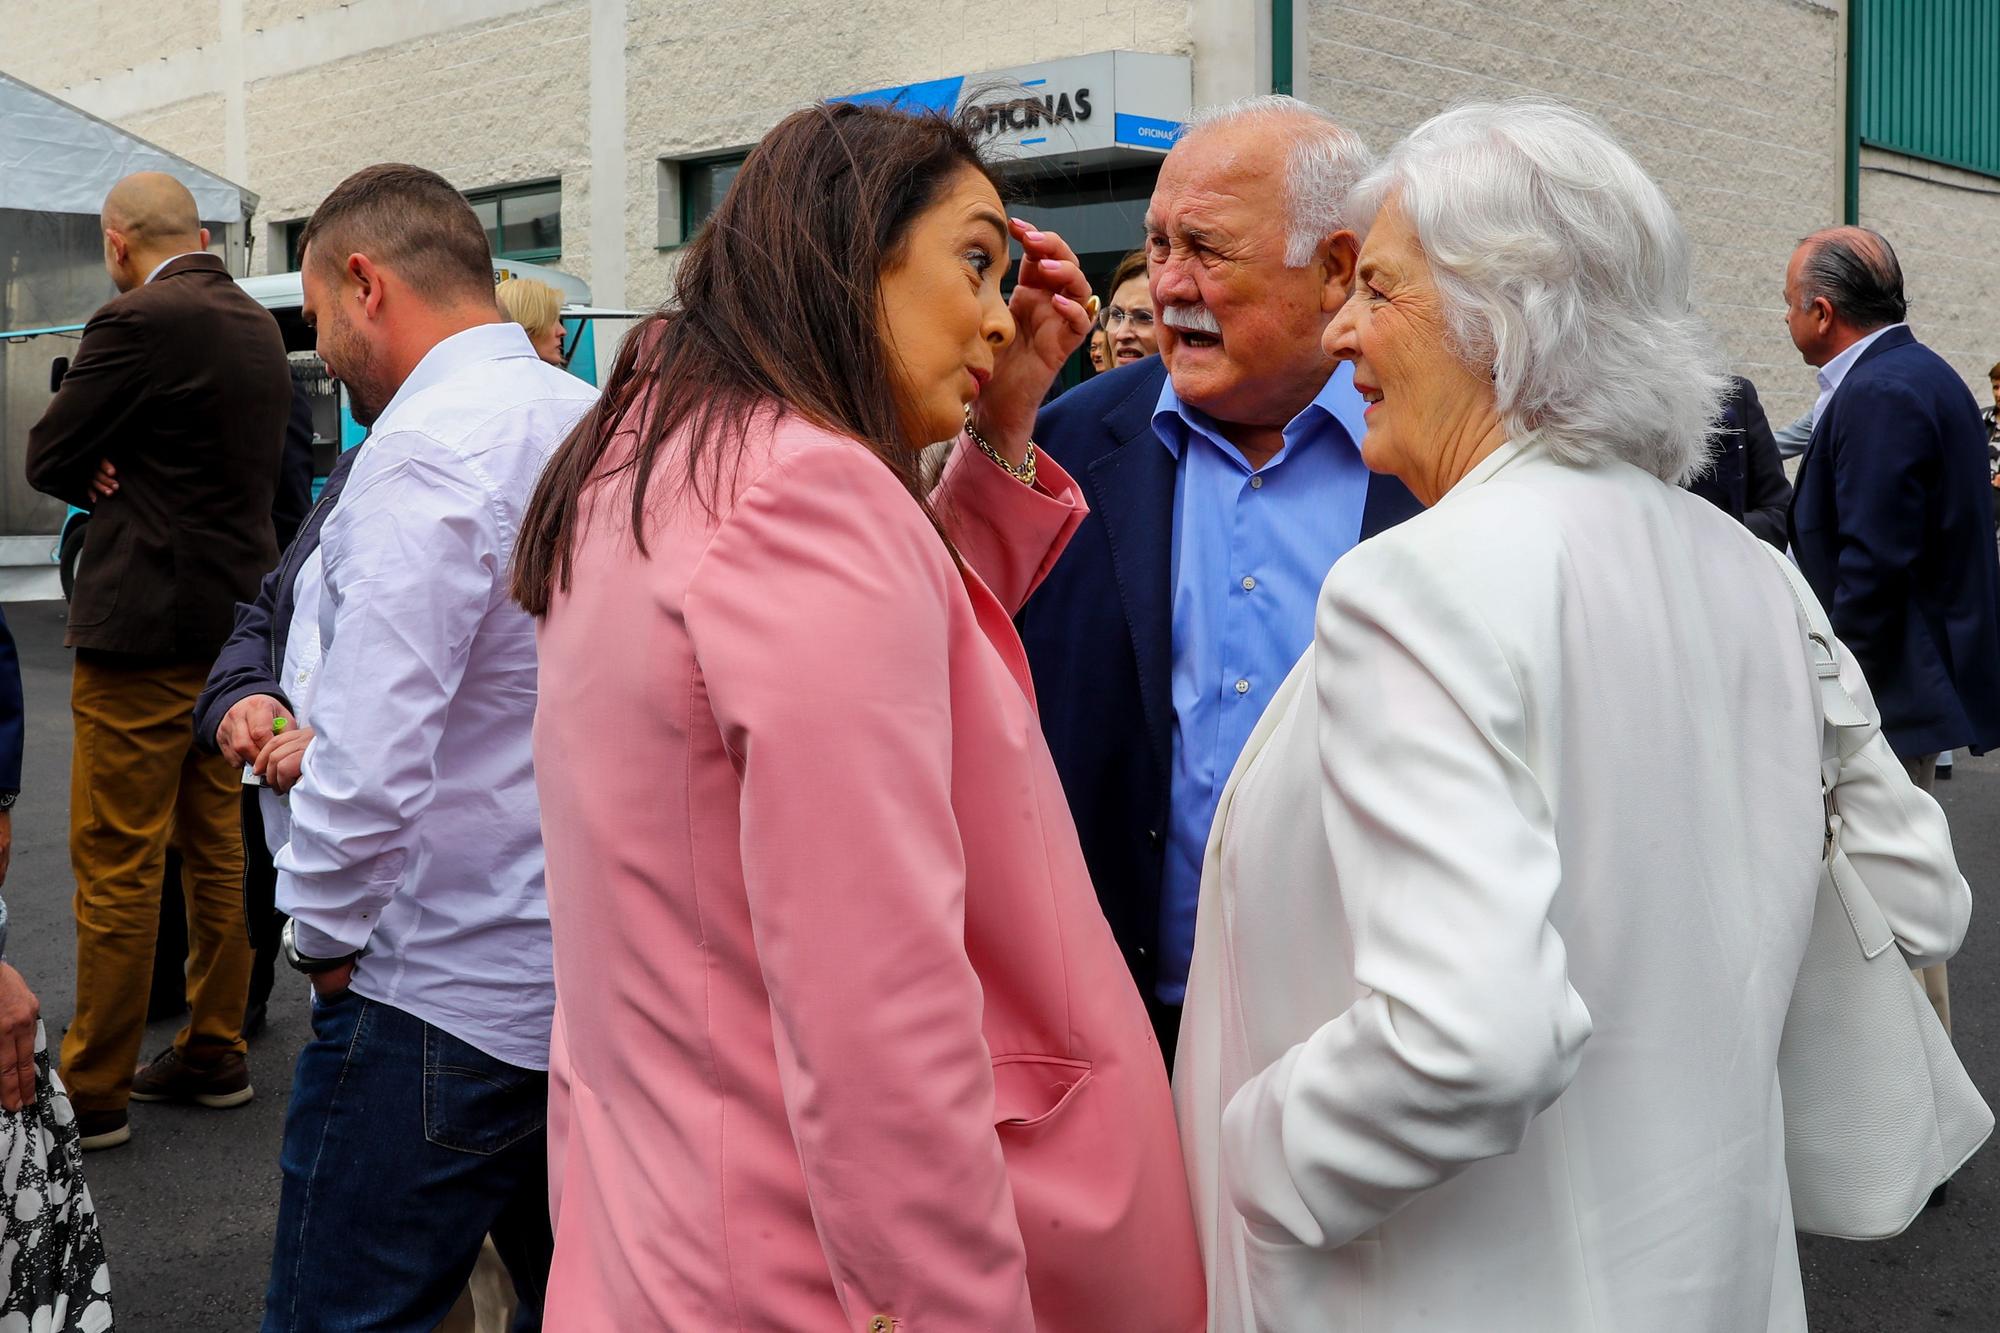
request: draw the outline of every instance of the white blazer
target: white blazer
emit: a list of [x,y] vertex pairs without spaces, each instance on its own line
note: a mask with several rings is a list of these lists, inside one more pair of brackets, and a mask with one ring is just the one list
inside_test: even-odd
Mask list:
[[[1806,1326],[1788,1196],[1776,1051],[1813,911],[1823,824],[1818,782],[1818,702],[1792,597],[1755,538],[1706,502],[1625,464],[1570,468],[1530,441],[1501,448],[1426,513],[1355,548],[1325,582],[1311,647],[1272,702],[1232,774],[1208,848],[1175,1090],[1209,1284],[1211,1329],[1315,1333],[1729,1332]],[[1964,886],[1952,864],[1935,864],[1895,923],[1912,953],[1952,952],[1965,925]]]

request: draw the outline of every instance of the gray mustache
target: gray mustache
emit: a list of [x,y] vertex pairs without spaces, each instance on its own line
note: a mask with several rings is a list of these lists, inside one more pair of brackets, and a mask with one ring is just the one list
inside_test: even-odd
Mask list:
[[1203,306],[1167,305],[1163,310],[1160,317],[1162,322],[1175,329],[1218,337],[1222,334],[1219,325],[1211,313]]

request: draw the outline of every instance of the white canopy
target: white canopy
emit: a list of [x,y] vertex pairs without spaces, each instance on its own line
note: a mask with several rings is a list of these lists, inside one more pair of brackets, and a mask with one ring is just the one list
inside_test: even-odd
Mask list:
[[232,224],[246,220],[258,202],[256,194],[35,88],[0,72],[0,208],[34,212],[97,215],[114,182],[138,171],[159,171],[176,177],[193,193],[202,221]]

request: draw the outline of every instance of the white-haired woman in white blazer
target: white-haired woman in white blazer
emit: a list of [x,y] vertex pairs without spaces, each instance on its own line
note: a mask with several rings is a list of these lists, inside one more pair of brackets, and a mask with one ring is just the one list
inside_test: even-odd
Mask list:
[[[1787,1187],[1776,1050],[1813,913],[1822,841],[1818,699],[1791,591],[1755,537],[1677,484],[1698,467],[1724,379],[1689,300],[1690,246],[1660,189],[1597,123],[1558,105],[1519,103],[1463,107],[1430,120],[1394,150],[1354,197],[1368,230],[1354,294],[1325,335],[1371,403],[1362,453],[1432,508],[1346,555],[1324,585],[1313,644],[1274,700],[1237,765],[1210,841],[1175,1087],[1207,1264],[1212,1328],[1373,1333],[1725,1333],[1805,1327]],[[1926,857],[1905,896],[1877,891],[1913,961],[1934,961],[1957,948],[1969,906],[1937,808],[1922,799],[1923,838],[1846,849],[1865,858]]]

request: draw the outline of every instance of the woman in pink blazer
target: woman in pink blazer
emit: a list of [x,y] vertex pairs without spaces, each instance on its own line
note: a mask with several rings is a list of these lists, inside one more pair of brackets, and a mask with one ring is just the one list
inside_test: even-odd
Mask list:
[[[1201,1271],[1162,1062],[1093,893],[1035,712],[1028,667],[1010,620],[1085,513],[1071,480],[1049,459],[964,434],[935,494],[921,484],[920,447],[956,435],[979,395],[1047,376],[1088,331],[1087,286],[1062,241],[1009,221],[973,143],[949,119],[826,104],[792,115],[765,139],[681,264],[674,306],[627,341],[600,405],[563,447],[543,481],[522,542],[516,593],[543,620],[536,745],[558,979],[549,1145],[556,1246],[546,1309],[550,1329],[1186,1332],[1203,1324]],[[998,295],[1010,227],[1028,251],[1010,309]]]

